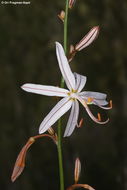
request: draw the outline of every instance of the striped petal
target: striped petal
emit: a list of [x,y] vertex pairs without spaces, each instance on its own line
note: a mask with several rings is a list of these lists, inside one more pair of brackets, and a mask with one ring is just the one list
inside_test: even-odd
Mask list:
[[87,77],[84,76],[76,73],[74,73],[75,78],[76,82],[76,90],[79,92],[83,89],[86,83]]
[[103,106],[107,105],[109,103],[105,100],[100,100],[94,99],[93,101],[93,105],[94,104],[100,107]]
[[71,108],[72,102],[69,97],[66,97],[64,98],[58,102],[55,106],[50,112],[44,119],[41,124],[39,128],[39,132],[40,134],[43,133],[51,127],[59,118]]
[[70,90],[75,89],[75,79],[73,74],[71,70],[67,59],[64,52],[62,45],[60,43],[56,42],[56,53],[60,69],[62,74],[67,86]]
[[77,123],[79,112],[79,104],[77,100],[75,100],[74,102],[73,100],[71,112],[69,118],[66,128],[64,135],[64,137],[70,136],[74,130],[76,125],[77,125]]
[[85,97],[89,97],[97,99],[102,100],[106,99],[107,95],[103,93],[95,92],[87,91],[83,91],[85,92],[81,92],[80,95]]
[[95,27],[93,27],[84,37],[77,45],[76,43],[75,50],[79,51],[88,46],[97,38],[99,31],[99,27],[97,26]]
[[90,104],[101,105],[103,106],[108,104],[109,103],[105,100],[107,96],[107,95],[103,93],[95,92],[87,91],[83,91],[85,92],[81,92],[80,95],[87,103],[87,99],[89,98],[94,99],[90,102],[92,103]]
[[42,95],[51,96],[66,97],[68,92],[69,92],[68,90],[61,88],[52,86],[48,86],[35,84],[27,83],[28,84],[24,84],[21,88],[26,91],[28,92]]

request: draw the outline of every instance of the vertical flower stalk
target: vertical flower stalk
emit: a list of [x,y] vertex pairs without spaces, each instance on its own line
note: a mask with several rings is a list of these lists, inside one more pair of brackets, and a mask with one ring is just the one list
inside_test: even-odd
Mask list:
[[[61,126],[61,119],[59,119],[58,124],[58,146],[57,144],[58,153],[59,167],[60,183],[60,190],[64,190],[64,174],[63,165],[62,150],[62,141]],[[65,6],[65,10],[64,25],[64,49],[66,55],[67,53],[67,28],[68,16],[69,0],[66,0]],[[60,87],[63,88],[64,86],[64,80],[62,76],[61,81]]]
[[68,32],[67,28],[68,24],[67,26],[68,20],[68,12],[69,4],[69,0],[66,0],[65,12],[64,25],[64,50],[66,55],[67,53],[67,32]]

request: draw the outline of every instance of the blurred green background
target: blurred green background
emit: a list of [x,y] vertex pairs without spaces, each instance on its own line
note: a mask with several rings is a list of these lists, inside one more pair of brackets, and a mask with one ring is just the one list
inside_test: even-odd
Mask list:
[[[56,58],[55,51],[55,41],[63,42],[63,23],[57,18],[57,14],[64,8],[65,0],[31,0],[31,5],[8,5],[0,4],[0,101],[0,130],[0,189],[7,190],[43,190],[41,189],[55,190],[59,189],[59,181],[57,151],[55,146],[50,139],[40,139],[32,146],[27,155],[27,161],[25,170],[15,183],[11,183],[10,178],[17,155],[29,137],[38,134],[38,127],[43,119],[56,103],[56,99],[28,93],[21,90],[20,86],[27,82],[59,86],[61,75]],[[85,90],[103,92],[108,94],[108,100],[113,99],[113,109],[108,112],[104,112],[94,106],[90,106],[95,115],[99,111],[104,114],[104,118],[110,117],[110,122],[104,126],[94,123],[87,115],[85,110],[81,107],[80,118],[84,117],[84,123],[82,128],[76,129],[70,138],[64,138],[63,143],[64,158],[65,184],[66,187],[74,183],[73,174],[75,158],[78,156],[82,163],[82,171],[80,183],[86,183],[92,186],[97,190],[105,190],[109,189],[122,190],[127,190],[127,61],[127,0],[120,1],[108,0],[77,0],[74,8],[69,13],[69,30],[68,34],[69,40],[68,45],[77,43],[93,26],[100,25],[100,34],[96,41],[90,46],[77,54],[71,65],[72,70],[83,75],[86,75],[88,79]],[[62,129],[64,130],[68,114],[62,118],[64,119]],[[56,129],[56,124],[53,128]]]

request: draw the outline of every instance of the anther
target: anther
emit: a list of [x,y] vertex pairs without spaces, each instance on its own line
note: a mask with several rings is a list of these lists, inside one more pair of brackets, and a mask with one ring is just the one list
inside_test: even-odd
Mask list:
[[76,99],[77,98],[70,97],[69,101],[70,100],[75,101]]
[[90,104],[93,100],[93,98],[89,97],[87,99],[87,104]]
[[32,142],[34,142],[36,140],[32,137],[30,137],[29,141]]
[[73,89],[71,91],[72,93],[76,93],[78,91]]
[[71,94],[71,92],[68,92],[67,95],[70,96]]
[[97,115],[98,116],[98,120],[101,121],[101,116],[99,112]]
[[79,124],[77,126],[78,128],[82,127],[84,119],[83,121],[83,118],[81,118]]
[[111,108],[112,108],[112,101],[111,99],[109,103]]

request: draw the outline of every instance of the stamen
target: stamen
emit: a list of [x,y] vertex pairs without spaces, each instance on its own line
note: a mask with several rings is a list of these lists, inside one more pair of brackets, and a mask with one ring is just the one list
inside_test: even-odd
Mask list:
[[70,96],[71,94],[71,92],[68,92],[67,95]]
[[34,143],[32,142],[36,142],[35,141],[34,137],[30,137],[29,142]]
[[98,120],[101,121],[101,116],[99,112],[97,115],[98,116]]
[[93,103],[99,107],[106,110],[112,109],[112,100],[110,100],[109,105],[108,107],[102,106],[95,101]]
[[71,91],[67,93],[68,96],[72,96],[71,95],[77,92],[77,90],[71,89]]
[[76,99],[77,98],[72,98],[72,96],[69,100],[75,101]]
[[92,103],[93,99],[94,98],[88,97],[87,100],[87,104],[88,104]]
[[85,107],[88,114],[91,118],[91,119],[97,123],[101,124],[105,124],[110,120],[108,119],[105,121],[101,121],[100,113],[99,115],[98,113],[98,118],[95,117],[90,110],[86,104],[86,107]]
[[90,110],[86,102],[86,100],[85,102],[82,98],[78,97],[77,98],[85,108],[87,112],[91,119],[97,123],[101,124],[105,124],[109,121],[109,117],[106,121],[99,121],[98,118],[95,117]]
[[71,91],[72,93],[76,93],[78,91],[73,89]]
[[112,108],[112,101],[111,99],[109,103],[111,108]]
[[84,119],[83,121],[83,119],[82,117],[78,125],[77,124],[77,128],[78,128],[82,127]]

